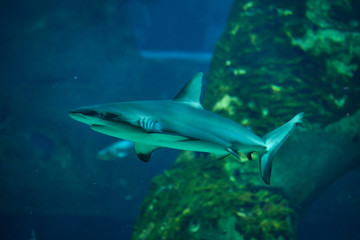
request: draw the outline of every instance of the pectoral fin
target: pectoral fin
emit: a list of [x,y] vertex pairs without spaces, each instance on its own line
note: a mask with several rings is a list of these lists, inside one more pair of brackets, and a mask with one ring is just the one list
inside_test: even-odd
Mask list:
[[134,145],[135,151],[139,159],[145,162],[148,162],[150,159],[151,155],[153,151],[158,149],[161,147],[145,144],[136,142]]

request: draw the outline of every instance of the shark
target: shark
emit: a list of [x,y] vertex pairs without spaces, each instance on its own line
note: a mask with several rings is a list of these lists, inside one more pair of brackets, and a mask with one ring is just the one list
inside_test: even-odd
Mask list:
[[184,150],[209,153],[214,154],[219,159],[232,155],[239,159],[239,152],[245,153],[251,160],[251,153],[259,152],[259,165],[261,177],[266,184],[270,184],[273,157],[294,131],[297,125],[302,122],[303,112],[299,113],[287,122],[274,130],[261,137],[255,134],[252,130],[218,114],[205,110],[201,104],[202,83],[203,73],[199,72],[192,77],[172,100],[165,100],[118,102],[77,108],[69,112],[70,117],[82,123],[89,125],[91,129],[97,132],[118,138],[134,142],[135,151],[139,159],[145,162],[149,161],[153,151],[163,147]]

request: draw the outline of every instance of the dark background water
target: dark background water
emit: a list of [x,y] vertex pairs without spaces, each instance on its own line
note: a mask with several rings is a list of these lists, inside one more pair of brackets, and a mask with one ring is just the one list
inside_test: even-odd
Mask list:
[[[90,131],[87,127],[71,120],[67,115],[68,110],[81,106],[116,101],[172,98],[186,81],[196,72],[208,70],[209,59],[196,60],[191,54],[184,59],[165,59],[143,58],[140,53],[152,49],[160,58],[170,52],[211,53],[215,43],[223,30],[232,1],[201,0],[168,1],[164,0],[138,1],[114,0],[110,1],[21,1],[1,2],[0,12],[1,28],[0,60],[1,88],[0,104],[1,168],[2,209],[0,217],[0,239],[30,239],[32,230],[38,239],[129,239],[143,198],[148,191],[152,177],[170,167],[179,152],[172,150],[162,150],[155,153],[151,162],[145,165],[133,155],[124,161],[112,162],[102,162],[96,159],[96,152],[115,141],[115,139]],[[337,181],[319,197],[309,209],[299,224],[299,239],[356,239],[357,227],[359,218],[352,213],[352,209],[359,206],[360,193],[358,189],[359,173],[358,169]],[[115,196],[112,190],[117,188],[123,189]],[[69,191],[65,188],[66,184],[75,186]],[[61,166],[54,170],[52,166]],[[130,193],[131,199],[125,199]]]

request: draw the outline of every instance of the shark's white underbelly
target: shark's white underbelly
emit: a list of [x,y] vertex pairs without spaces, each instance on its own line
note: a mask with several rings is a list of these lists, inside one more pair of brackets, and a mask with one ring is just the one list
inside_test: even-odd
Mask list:
[[128,125],[121,126],[119,123],[115,128],[111,126],[97,125],[91,125],[91,128],[95,131],[118,138],[123,139],[130,141],[142,143],[150,145],[162,147],[171,148],[182,150],[205,152],[217,154],[226,154],[226,147],[218,144],[207,141],[201,140],[195,140],[186,137],[161,133],[148,133],[143,131],[138,128],[132,127]]

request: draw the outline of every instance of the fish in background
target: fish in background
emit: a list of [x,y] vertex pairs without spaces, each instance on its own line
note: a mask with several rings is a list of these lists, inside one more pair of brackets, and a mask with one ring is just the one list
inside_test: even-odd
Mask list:
[[134,151],[134,143],[130,141],[124,140],[120,140],[109,146],[104,148],[97,153],[97,158],[104,161],[108,161],[115,160],[127,157],[130,153]]

